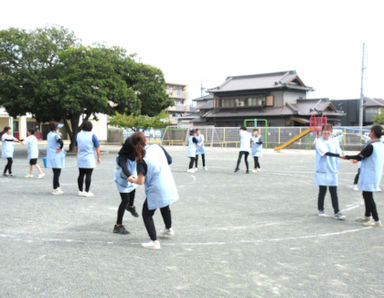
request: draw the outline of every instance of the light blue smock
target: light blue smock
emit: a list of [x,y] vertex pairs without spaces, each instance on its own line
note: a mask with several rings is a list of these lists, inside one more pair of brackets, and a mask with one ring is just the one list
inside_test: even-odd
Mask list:
[[95,145],[93,142],[93,133],[89,131],[83,131],[83,130],[78,133],[76,137],[77,145],[78,150],[77,157],[78,168],[81,168],[92,169],[96,167],[96,152]]
[[365,191],[373,192],[378,191],[379,186],[383,171],[384,159],[384,144],[379,141],[371,143],[373,147],[373,153],[368,157],[361,161],[360,173],[357,186],[360,190]]
[[47,138],[46,159],[47,157],[47,168],[64,168],[65,166],[65,152],[64,147],[58,154],[56,151],[57,148],[60,148],[60,144],[58,142],[59,139],[61,139],[60,135],[55,132],[52,131],[48,133]]
[[251,151],[251,139],[252,137],[250,133],[246,131],[242,130],[240,130],[240,151],[244,151],[249,152]]
[[28,155],[28,159],[37,159],[39,155],[38,145],[38,141],[36,137],[34,135],[30,135],[22,142],[27,145]]
[[253,136],[252,139],[252,147],[251,145],[252,151],[252,156],[255,156],[261,158],[262,156],[262,151],[263,145],[261,144],[256,144],[261,140],[261,136],[255,137],[257,136]]
[[338,157],[327,156],[324,154],[328,152],[341,154],[341,149],[339,143],[339,141],[336,137],[335,139],[331,138],[327,141],[321,137],[316,139],[316,154],[315,177],[315,184],[325,186],[338,186],[338,168],[339,166],[338,161]]
[[[136,189],[137,188],[137,184],[129,182],[127,179],[128,179],[123,170],[119,165],[118,160],[119,157],[116,157],[116,165],[117,163],[114,173],[114,180],[118,189],[119,193],[129,193]],[[136,161],[132,161],[128,159],[126,163],[126,164],[128,170],[135,179],[137,176]]]
[[197,145],[193,141],[194,136],[190,136],[189,138],[188,147],[188,157],[196,157]]
[[205,154],[204,139],[204,135],[199,134],[201,135],[194,137],[197,139],[198,143],[201,146],[196,146],[196,154]]
[[[14,150],[14,137],[6,133],[4,133],[1,138],[2,142],[2,158],[13,158]],[[6,141],[7,140],[9,141]]]
[[144,160],[147,165],[147,171],[145,179],[145,191],[147,199],[148,209],[151,210],[168,206],[179,199],[175,182],[169,165],[168,164],[167,159],[163,150],[159,145],[154,144],[146,147],[146,153]]

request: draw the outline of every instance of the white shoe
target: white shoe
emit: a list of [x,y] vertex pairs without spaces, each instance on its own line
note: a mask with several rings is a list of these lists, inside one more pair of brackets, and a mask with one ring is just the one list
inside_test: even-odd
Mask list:
[[81,191],[78,191],[78,196],[83,197],[85,197],[85,192]]
[[382,190],[379,186],[378,188],[378,192],[381,192]]
[[363,216],[363,217],[356,218],[355,221],[358,222],[369,222],[370,221],[370,217]]
[[54,195],[61,195],[65,193],[59,188],[57,188],[53,190],[52,193]]
[[253,173],[257,173],[258,172],[257,169],[253,169],[252,171]]
[[163,236],[174,236],[175,234],[174,230],[171,228],[163,230],[161,232],[162,237]]
[[192,168],[190,169],[188,169],[187,172],[190,173],[195,173],[194,169]]
[[87,197],[94,197],[94,194],[91,192],[83,192],[84,196]]
[[355,186],[354,184],[353,189],[355,191],[359,191],[359,189],[356,184]]
[[261,172],[261,168],[257,168],[257,172]]
[[151,241],[144,243],[141,244],[143,248],[158,250],[161,248],[160,243],[157,239],[156,241]]
[[197,172],[198,170],[197,166],[196,168],[195,166],[194,171]]
[[380,221],[373,221],[369,222],[363,223],[363,226],[372,227],[382,227],[382,225]]
[[40,179],[44,177],[45,175],[45,173],[41,173],[43,174],[39,174],[37,178]]
[[33,175],[29,174],[24,177],[26,178],[33,178]]
[[205,165],[203,168],[206,172],[208,169]]

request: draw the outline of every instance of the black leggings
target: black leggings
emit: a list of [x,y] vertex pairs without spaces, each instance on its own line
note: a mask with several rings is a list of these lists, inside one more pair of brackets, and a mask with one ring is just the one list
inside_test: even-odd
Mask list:
[[[155,226],[153,220],[153,216],[156,210],[156,209],[152,210],[148,210],[147,199],[146,199],[143,205],[142,214],[143,220],[147,231],[151,240],[153,241],[157,240],[157,238]],[[170,229],[172,224],[171,213],[170,209],[168,204],[168,206],[161,208],[160,209],[161,213],[166,229]]]
[[89,192],[90,187],[91,183],[91,178],[93,170],[92,168],[79,168],[78,185],[78,189],[83,192],[83,188],[84,176],[86,177],[85,180],[85,191],[88,192]]
[[362,193],[365,203],[365,216],[368,217],[372,216],[375,221],[379,221],[379,219],[377,211],[375,202],[373,198],[373,192],[363,191]]
[[4,169],[4,173],[3,171],[4,175],[8,169],[9,174],[12,174],[12,169],[13,159],[9,157],[8,159],[7,157],[7,163]]
[[[202,160],[202,164],[204,168],[205,166],[205,154],[201,154]],[[198,165],[198,156],[200,155],[196,155],[195,166],[197,169]]]
[[195,162],[195,158],[194,157],[190,157],[189,169],[192,169]]
[[55,189],[59,187],[60,187],[59,179],[61,172],[61,168],[52,168],[53,172],[53,188]]
[[239,167],[241,160],[241,159],[244,154],[244,158],[246,166],[247,172],[249,169],[248,158],[249,152],[245,151],[240,151],[239,154],[237,162],[236,169],[239,169]]
[[[339,212],[338,200],[337,193],[337,186],[328,186],[330,191],[332,204],[334,211],[335,214]],[[324,201],[327,189],[327,186],[325,186],[321,185],[320,187],[319,185],[318,204],[318,210],[323,211],[324,211]]]
[[123,224],[122,223],[125,211],[128,206],[132,206],[134,205],[135,191],[134,189],[132,192],[128,193],[120,193],[121,198],[121,202],[118,209],[117,216],[117,220],[116,224],[119,225]]
[[354,181],[354,185],[357,185],[358,183],[358,181],[360,173],[360,168],[358,168],[358,171],[356,175],[355,176]]
[[260,159],[256,156],[254,156],[254,168],[260,168],[260,165],[258,159]]

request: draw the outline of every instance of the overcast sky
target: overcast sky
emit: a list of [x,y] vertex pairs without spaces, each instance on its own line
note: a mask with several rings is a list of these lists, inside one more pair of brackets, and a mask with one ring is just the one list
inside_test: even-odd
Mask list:
[[305,0],[253,0],[247,1],[185,0],[112,0],[108,1],[90,0],[22,0],[16,1],[2,0],[0,7],[0,30],[12,27],[31,29],[58,24],[72,30],[85,46],[100,41],[109,46],[121,46],[131,53],[136,53],[142,62],[156,66],[164,72],[166,81],[188,85],[190,98],[200,97],[200,85],[211,88],[221,84],[227,76],[252,74],[288,70],[296,70],[305,84],[315,89],[308,97],[328,97],[332,99],[355,98],[360,97],[360,85],[362,57],[362,42],[366,43],[366,68],[364,88],[366,96],[384,98],[384,41],[383,1]]

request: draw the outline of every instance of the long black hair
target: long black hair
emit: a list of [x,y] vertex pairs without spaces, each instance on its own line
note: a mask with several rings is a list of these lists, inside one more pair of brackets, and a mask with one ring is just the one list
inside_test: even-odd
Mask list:
[[125,141],[118,153],[120,159],[121,158],[124,160],[129,159],[133,161],[134,161],[136,157],[135,153],[135,149],[132,143],[132,141],[131,137],[128,137]]

